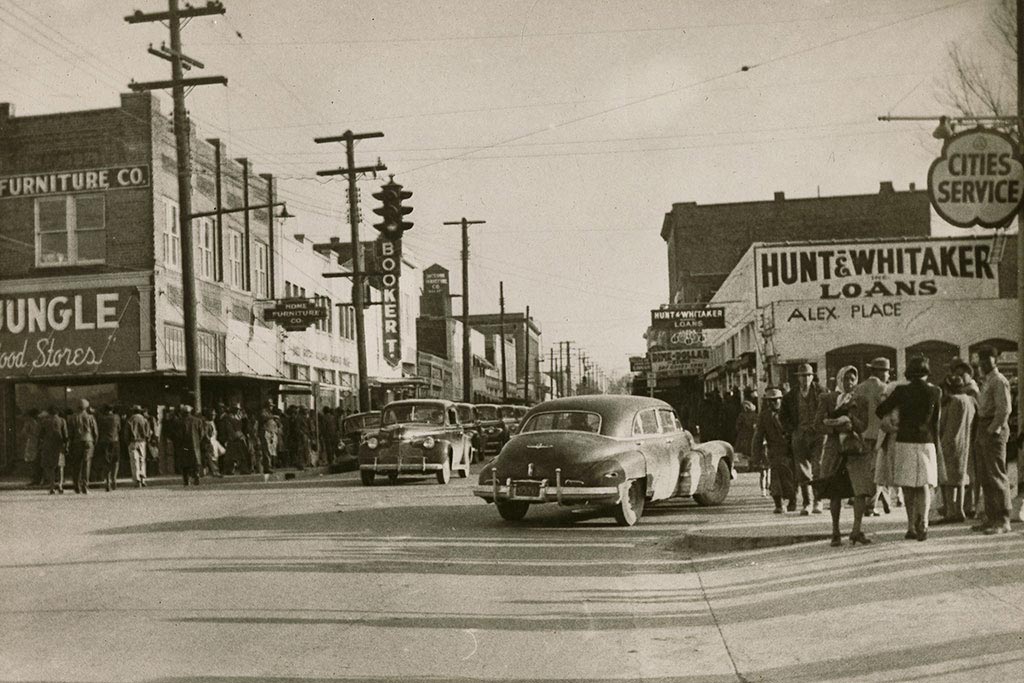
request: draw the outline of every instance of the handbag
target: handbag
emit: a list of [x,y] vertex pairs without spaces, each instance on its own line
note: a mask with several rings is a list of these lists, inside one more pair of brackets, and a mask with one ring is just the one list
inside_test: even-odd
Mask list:
[[855,432],[845,433],[845,438],[840,439],[839,452],[840,456],[847,457],[855,457],[865,454],[865,447],[864,442],[860,434]]

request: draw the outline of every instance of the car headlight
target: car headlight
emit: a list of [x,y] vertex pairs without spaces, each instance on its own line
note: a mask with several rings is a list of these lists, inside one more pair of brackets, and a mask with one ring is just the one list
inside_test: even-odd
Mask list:
[[372,450],[377,448],[379,445],[379,440],[375,437],[369,437],[366,441],[367,447]]
[[436,441],[433,437],[429,436],[422,442],[422,447],[425,449],[432,449],[436,445]]

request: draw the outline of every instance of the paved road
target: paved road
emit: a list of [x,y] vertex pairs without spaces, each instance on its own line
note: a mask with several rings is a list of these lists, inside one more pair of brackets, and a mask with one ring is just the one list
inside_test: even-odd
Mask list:
[[317,481],[98,492],[85,497],[25,491],[0,493],[0,680],[59,681],[414,681],[561,680],[682,682],[867,680],[882,681],[1019,680],[1024,664],[1024,536],[980,539],[961,528],[936,529],[928,543],[903,542],[898,515],[872,523],[878,542],[867,548],[830,548],[823,542],[784,547],[725,551],[729,545],[828,532],[824,516],[777,518],[744,474],[725,508],[703,509],[684,503],[656,506],[635,529],[619,529],[608,519],[551,509],[533,509],[522,524],[503,524],[494,510],[469,496],[470,480],[455,480],[446,488],[428,481],[364,488],[350,474]]

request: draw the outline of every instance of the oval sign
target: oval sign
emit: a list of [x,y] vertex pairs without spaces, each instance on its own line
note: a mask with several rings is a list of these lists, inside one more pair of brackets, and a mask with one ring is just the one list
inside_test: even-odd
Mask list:
[[947,139],[944,145],[942,155],[933,162],[929,170],[928,189],[931,204],[942,218],[956,227],[967,228],[978,226],[985,228],[1003,228],[1015,217],[1024,197],[1024,168],[1014,140],[1003,132],[982,128],[977,128],[954,135]]

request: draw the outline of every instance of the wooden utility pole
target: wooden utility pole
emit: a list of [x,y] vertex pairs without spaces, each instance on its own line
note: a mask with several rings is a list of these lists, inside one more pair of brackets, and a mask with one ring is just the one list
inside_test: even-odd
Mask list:
[[549,348],[550,355],[549,366],[549,370],[548,374],[551,381],[551,397],[555,399],[558,387],[555,372],[556,367],[554,355],[554,347]]
[[566,382],[566,395],[570,396],[575,395],[572,382],[572,370],[571,345],[575,342],[571,341],[565,341],[565,353],[565,362],[564,367],[566,375],[565,384]]
[[529,349],[530,345],[530,308],[527,304],[525,311],[524,350],[524,404],[530,406],[530,395],[529,391],[530,385],[530,353]]
[[318,176],[346,175],[348,179],[348,191],[349,217],[353,258],[352,281],[352,297],[356,330],[358,389],[358,405],[360,413],[371,410],[367,364],[364,310],[364,261],[359,232],[359,223],[358,200],[356,182],[360,174],[369,172],[374,173],[387,169],[379,160],[374,166],[355,167],[354,148],[356,140],[384,137],[383,132],[374,132],[357,134],[348,129],[341,136],[319,137],[313,140],[318,144],[340,142],[345,142],[347,167],[316,172]]
[[500,340],[501,344],[500,353],[502,368],[501,374],[502,388],[502,399],[503,403],[508,403],[507,383],[505,331],[505,301],[504,296],[503,281],[499,281],[499,310]]
[[[1018,436],[1024,434],[1024,419],[1020,419],[1021,391],[1021,382],[1024,382],[1024,203],[1018,212],[1017,255],[1018,336],[1017,353],[1018,413]],[[1024,0],[1016,0],[1016,7],[1017,89],[1017,129],[1018,141],[1022,154],[1024,154]]]
[[461,225],[462,250],[461,254],[462,264],[462,328],[463,348],[462,352],[463,402],[472,402],[470,337],[469,324],[469,242],[468,227],[472,225],[483,224],[487,221],[479,220],[468,220],[464,217],[457,221],[444,222],[443,225]]
[[203,63],[183,55],[181,41],[181,22],[190,18],[226,13],[223,5],[217,1],[208,2],[205,7],[188,6],[180,10],[178,0],[168,0],[167,12],[144,13],[139,10],[124,19],[128,23],[167,22],[170,35],[170,48],[149,49],[149,53],[171,62],[172,80],[128,84],[134,92],[171,88],[173,101],[173,122],[176,141],[179,218],[181,243],[183,314],[186,375],[191,401],[197,413],[202,410],[201,382],[197,350],[198,329],[196,315],[197,303],[195,287],[194,254],[192,230],[190,136],[190,130],[185,103],[185,89],[201,85],[218,84],[227,85],[227,79],[221,76],[193,78],[184,78],[183,71],[193,67],[204,68]]

